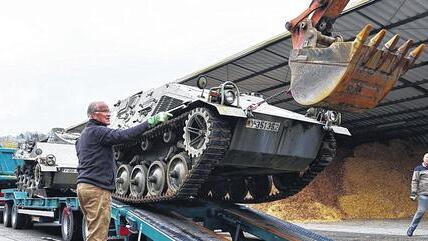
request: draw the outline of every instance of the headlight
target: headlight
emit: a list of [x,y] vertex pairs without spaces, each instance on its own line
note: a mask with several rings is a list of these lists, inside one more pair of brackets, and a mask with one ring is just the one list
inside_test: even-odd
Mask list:
[[43,153],[42,149],[38,148],[35,150],[35,154],[37,155],[41,155]]
[[46,156],[46,164],[50,166],[54,166],[56,162],[56,157],[54,155],[50,154]]
[[232,105],[235,100],[236,96],[234,91],[230,90],[226,90],[224,94],[224,103],[227,105]]

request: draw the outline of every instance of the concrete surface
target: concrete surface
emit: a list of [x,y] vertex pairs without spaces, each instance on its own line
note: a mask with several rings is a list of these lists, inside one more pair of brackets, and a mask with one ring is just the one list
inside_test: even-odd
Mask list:
[[414,233],[414,237],[407,237],[406,232],[411,220],[361,220],[345,221],[329,223],[295,223],[298,225],[335,240],[346,241],[362,240],[360,241],[385,240],[418,240],[416,241],[428,240],[428,221],[422,221]]
[[[413,237],[406,237],[406,230],[411,220],[374,220],[366,221],[361,220],[359,221],[346,221],[330,223],[295,223],[298,225],[335,240],[342,241],[372,241],[376,240],[383,241],[391,241],[412,240],[417,241],[428,240],[428,221],[423,221],[415,232]],[[0,224],[0,241],[57,241],[61,240],[61,233],[59,227],[45,226],[35,226],[30,230],[16,230],[4,227],[3,224]]]
[[2,224],[0,224],[0,241],[60,241],[62,240],[60,228],[57,226],[38,226],[36,225],[31,229],[16,230],[11,228],[7,228]]

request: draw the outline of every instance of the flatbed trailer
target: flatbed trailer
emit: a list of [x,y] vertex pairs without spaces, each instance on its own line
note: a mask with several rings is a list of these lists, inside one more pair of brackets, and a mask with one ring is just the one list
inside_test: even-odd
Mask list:
[[[251,209],[245,206],[236,204],[223,204],[200,200],[188,200],[179,202],[165,202],[142,206],[132,206],[116,201],[112,201],[112,210],[109,234],[109,240],[168,241],[203,241],[226,240],[240,241],[261,240],[273,241],[294,240],[331,240],[288,222],[283,221],[273,217]],[[31,227],[34,222],[54,224],[60,226],[63,240],[70,241],[84,240],[87,230],[80,208],[78,198],[72,197],[28,198],[27,192],[20,192],[13,189],[5,189],[3,199],[5,203],[4,207],[3,220],[5,226],[19,229]]]

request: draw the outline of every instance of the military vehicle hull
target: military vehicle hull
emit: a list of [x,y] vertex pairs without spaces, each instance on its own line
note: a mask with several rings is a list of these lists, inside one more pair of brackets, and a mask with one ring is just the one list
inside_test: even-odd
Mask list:
[[[225,201],[255,203],[280,199],[296,193],[311,181],[334,157],[336,147],[334,134],[350,134],[346,129],[310,118],[296,113],[263,103],[263,98],[252,95],[240,94],[238,88],[229,82],[220,86],[202,91],[193,87],[176,84],[170,84],[145,93],[141,92],[117,103],[113,112],[112,128],[126,128],[142,122],[151,116],[161,111],[168,111],[174,116],[171,120],[149,130],[136,142],[115,146],[114,153],[118,166],[114,198],[128,203],[142,203],[198,197]],[[223,95],[228,90],[234,91],[235,98],[226,105]],[[280,191],[272,194],[272,184]],[[260,104],[254,109],[255,102]]]

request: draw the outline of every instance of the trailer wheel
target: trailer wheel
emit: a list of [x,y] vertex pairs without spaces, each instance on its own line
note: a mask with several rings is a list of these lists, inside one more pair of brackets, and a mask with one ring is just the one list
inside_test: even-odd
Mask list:
[[18,207],[15,205],[12,206],[11,215],[11,225],[13,229],[21,229],[24,227],[26,219],[25,214],[19,214],[18,211]]
[[70,208],[66,207],[62,210],[61,219],[61,227],[62,239],[65,241],[74,241],[81,240],[82,236],[81,228],[82,226],[82,214],[78,211],[72,211]]
[[5,227],[11,227],[11,210],[12,212],[11,208],[13,204],[9,202],[5,202],[5,204],[3,212],[3,223]]

